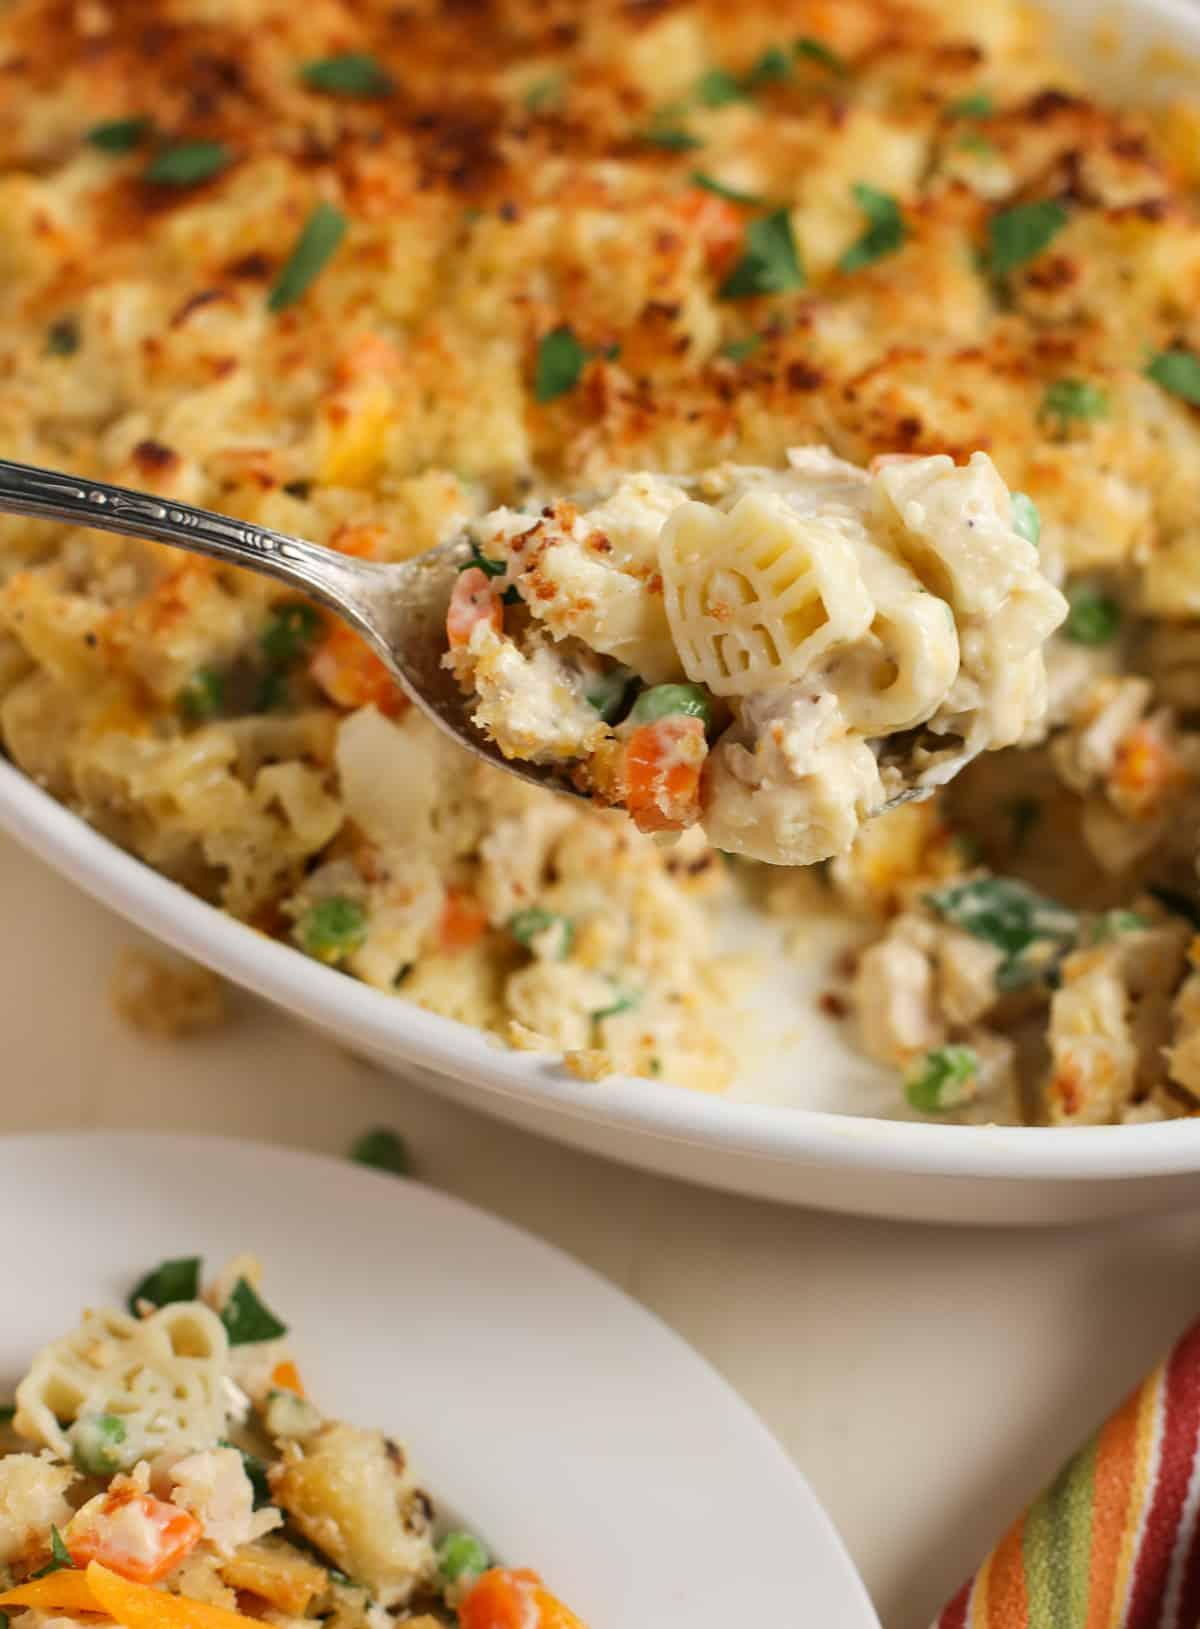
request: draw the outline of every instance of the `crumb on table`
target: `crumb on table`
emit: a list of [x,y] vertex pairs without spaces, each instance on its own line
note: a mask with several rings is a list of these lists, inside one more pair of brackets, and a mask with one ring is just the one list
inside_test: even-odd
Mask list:
[[224,984],[213,972],[203,967],[138,948],[126,947],[118,956],[111,983],[111,998],[115,1011],[129,1025],[143,1034],[174,1039],[223,1024],[228,1015]]

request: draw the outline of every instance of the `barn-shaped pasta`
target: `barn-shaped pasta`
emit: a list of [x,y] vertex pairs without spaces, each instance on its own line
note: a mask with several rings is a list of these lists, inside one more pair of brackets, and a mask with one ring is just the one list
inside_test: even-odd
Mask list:
[[690,501],[673,512],[660,537],[659,556],[667,618],[686,677],[720,696],[743,696],[778,687],[802,676],[833,645],[858,640],[872,624],[873,604],[862,577],[853,542],[836,520],[799,515],[781,494],[762,489],[746,492],[728,512]]
[[119,1421],[123,1435],[115,1432],[112,1447],[113,1468],[125,1468],[165,1450],[199,1449],[213,1446],[223,1434],[225,1422],[224,1383],[229,1340],[217,1314],[198,1301],[170,1304],[142,1320],[114,1310],[86,1312],[78,1330],[40,1351],[16,1392],[18,1432],[70,1460],[78,1433],[101,1416]]

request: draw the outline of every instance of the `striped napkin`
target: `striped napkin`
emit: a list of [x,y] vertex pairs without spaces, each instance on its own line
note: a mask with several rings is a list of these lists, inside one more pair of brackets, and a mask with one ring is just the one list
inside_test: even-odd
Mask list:
[[982,1565],[938,1617],[932,1629],[1200,1629],[1200,1455],[1200,1326],[1198,1322],[1184,1335],[1167,1357],[1060,1471],[1051,1484],[1008,1531]]

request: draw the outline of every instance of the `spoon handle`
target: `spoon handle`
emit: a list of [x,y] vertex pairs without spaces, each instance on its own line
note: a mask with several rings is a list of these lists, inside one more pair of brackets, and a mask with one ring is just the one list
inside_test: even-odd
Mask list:
[[134,490],[6,460],[0,459],[0,512],[48,519],[171,545],[274,577],[331,607],[360,626],[365,619],[359,603],[366,573],[361,563],[316,544],[209,511]]

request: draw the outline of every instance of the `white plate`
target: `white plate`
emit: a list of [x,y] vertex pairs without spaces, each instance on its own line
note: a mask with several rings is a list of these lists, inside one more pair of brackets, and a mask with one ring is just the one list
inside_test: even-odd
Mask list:
[[[812,997],[827,957],[814,941],[807,982],[782,955],[762,1002],[764,1014],[753,1065],[727,1099],[712,1099],[658,1082],[616,1080],[584,1086],[544,1059],[506,1052],[477,1033],[363,986],[237,924],[114,849],[7,765],[0,765],[0,826],[97,898],[173,945],[315,1025],[382,1065],[520,1126],[635,1165],[763,1197],[870,1214],[956,1222],[1059,1223],[1200,1201],[1200,1118],[1158,1125],[1061,1130],[942,1126],[863,1118],[894,1099],[894,1089],[819,1020]],[[1107,0],[1060,0],[1050,8],[1065,22],[1072,60],[1093,59],[1098,80],[1164,92],[1200,85],[1200,77],[1182,61],[1137,74],[1144,51],[1164,42],[1200,53],[1200,5],[1193,0],[1142,0],[1119,11]],[[783,1010],[802,1031],[800,1042],[784,1050],[770,1033]],[[1097,18],[1107,25],[1105,48],[1098,51],[1087,30]]]
[[0,1337],[0,1387],[7,1395],[35,1348],[74,1326],[83,1305],[121,1304],[137,1276],[161,1257],[203,1253],[211,1266],[249,1248],[265,1262],[265,1299],[292,1327],[309,1390],[330,1413],[387,1430],[407,1445],[425,1483],[513,1564],[532,1566],[596,1629],[729,1629],[732,1624],[803,1622],[835,1629],[880,1629],[840,1540],[807,1485],[749,1408],[699,1357],[648,1312],[563,1254],[470,1206],[417,1184],[308,1154],[214,1138],[79,1133],[3,1139],[6,1226],[0,1233],[0,1278],[6,1302]]

